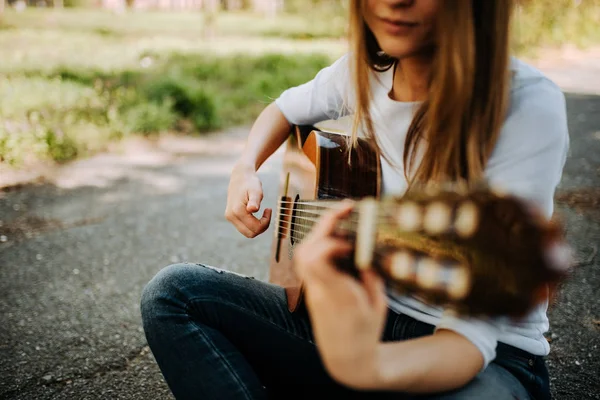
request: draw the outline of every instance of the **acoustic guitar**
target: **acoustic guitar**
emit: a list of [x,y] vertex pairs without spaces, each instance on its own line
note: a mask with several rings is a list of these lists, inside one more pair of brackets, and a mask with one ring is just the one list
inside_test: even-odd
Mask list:
[[356,276],[361,269],[372,268],[383,277],[388,287],[400,294],[411,295],[431,304],[449,307],[458,314],[474,316],[505,316],[517,318],[525,315],[537,304],[547,299],[554,288],[568,276],[572,262],[570,248],[564,239],[561,226],[556,220],[548,221],[529,202],[482,184],[466,185],[453,184],[415,187],[400,196],[381,196],[381,160],[366,140],[360,139],[352,151],[350,137],[346,133],[319,129],[313,126],[294,126],[286,143],[277,208],[275,215],[269,281],[285,287],[289,311],[296,312],[303,303],[303,285],[294,272],[292,260],[295,246],[300,243],[323,213],[339,205],[342,199],[349,198],[356,200],[351,215],[339,225],[336,234],[352,242],[354,251],[350,257],[339,261],[339,268]]

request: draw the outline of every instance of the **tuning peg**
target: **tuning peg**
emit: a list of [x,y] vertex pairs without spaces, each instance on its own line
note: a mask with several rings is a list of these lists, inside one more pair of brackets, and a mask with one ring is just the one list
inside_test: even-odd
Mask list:
[[426,206],[423,222],[423,227],[426,232],[432,234],[439,234],[449,229],[451,225],[451,217],[452,211],[450,206],[444,202],[436,201]]
[[470,276],[466,268],[460,266],[449,269],[449,275],[446,287],[446,291],[451,299],[456,300],[460,300],[465,298],[469,292],[470,288],[471,282]]
[[414,276],[414,272],[415,258],[410,252],[406,251],[398,251],[391,255],[389,269],[390,267],[390,274],[393,278],[398,280],[405,281],[410,280]]
[[458,235],[464,238],[470,236],[474,234],[477,228],[479,221],[478,207],[474,203],[470,201],[466,201],[461,204],[457,209],[454,223],[455,229]]
[[430,257],[425,256],[420,258],[417,263],[416,280],[418,285],[424,289],[431,289],[435,288],[439,286],[440,278],[442,271],[442,266],[434,259]]
[[397,222],[400,229],[407,231],[416,231],[420,229],[422,224],[422,212],[421,208],[417,203],[409,201],[399,203],[397,210]]

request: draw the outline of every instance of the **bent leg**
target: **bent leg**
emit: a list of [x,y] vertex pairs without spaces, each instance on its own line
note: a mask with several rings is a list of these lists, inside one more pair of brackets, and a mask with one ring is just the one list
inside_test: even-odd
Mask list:
[[305,385],[335,386],[323,367],[313,341],[307,313],[292,314],[288,311],[284,288],[229,272],[195,264],[176,264],[168,267],[159,272],[144,289],[141,307],[144,329],[148,343],[168,385],[177,399],[197,398],[210,399],[266,399],[264,387],[301,387]]

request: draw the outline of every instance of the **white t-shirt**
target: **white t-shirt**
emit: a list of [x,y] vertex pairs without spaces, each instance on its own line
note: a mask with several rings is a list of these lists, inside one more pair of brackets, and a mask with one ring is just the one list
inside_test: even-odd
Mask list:
[[[539,71],[514,57],[511,61],[512,79],[509,111],[495,148],[486,167],[485,174],[490,184],[538,203],[548,218],[552,216],[554,192],[561,178],[569,146],[565,99],[560,89]],[[413,297],[401,296],[388,292],[389,304],[391,309],[440,328],[450,329],[466,337],[480,350],[484,358],[484,368],[495,358],[497,342],[502,342],[522,349],[536,355],[548,355],[550,346],[542,334],[548,330],[547,303],[539,306],[518,323],[505,318],[485,319],[457,317],[441,308],[428,305]],[[352,114],[353,104],[352,82],[349,65],[350,55],[346,54],[331,65],[321,70],[311,81],[283,92],[275,102],[290,123],[300,125],[313,125],[325,120],[334,120]],[[384,150],[399,169],[392,168],[382,157],[382,194],[402,194],[407,186],[402,167],[402,158],[407,130],[419,103],[398,102],[389,97],[393,79],[393,67],[384,72],[373,72],[371,77],[372,103],[370,108],[375,134]]]

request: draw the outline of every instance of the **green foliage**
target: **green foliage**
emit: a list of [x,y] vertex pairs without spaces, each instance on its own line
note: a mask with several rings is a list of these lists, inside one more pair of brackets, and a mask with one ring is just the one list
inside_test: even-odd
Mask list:
[[32,131],[22,132],[17,127],[6,124],[0,124],[0,162],[18,166],[29,160],[34,160],[38,158],[43,158],[47,153],[47,144],[44,139],[44,133]]
[[587,46],[600,43],[600,0],[521,0],[514,21],[514,44],[516,52],[529,52],[541,46],[552,46],[566,44],[574,44],[580,46]]
[[171,102],[173,111],[182,117],[191,119],[195,127],[200,131],[204,131],[217,128],[220,126],[214,95],[207,91],[193,75],[185,75],[181,76],[173,76],[159,77],[155,80],[150,80],[148,84],[140,87],[140,92],[149,100],[156,103]]
[[79,150],[76,142],[73,138],[61,131],[55,131],[51,129],[48,129],[44,138],[48,151],[49,156],[54,160],[58,162],[64,162],[73,159],[77,156]]
[[64,4],[64,7],[74,8],[83,7],[89,7],[94,6],[94,0],[63,0]]
[[219,128],[221,124],[218,116],[217,115],[218,110],[212,95],[200,88],[199,88],[192,92],[191,93],[190,99],[194,107],[190,115],[194,125],[199,131],[207,131],[213,129]]
[[170,130],[174,125],[178,117],[172,108],[171,102],[165,101],[160,103],[150,102],[141,102],[125,110],[123,114],[123,120],[125,128],[131,131],[147,135]]
[[[269,54],[261,56],[233,56],[171,54],[154,62],[152,67],[134,71],[128,70],[111,73],[61,66],[52,71],[29,71],[26,75],[16,74],[0,80],[0,113],[12,128],[11,133],[0,131],[0,161],[18,164],[29,157],[48,158],[61,162],[101,149],[111,140],[133,134],[149,135],[155,133],[178,130],[184,133],[199,133],[244,123],[250,123],[266,105],[287,88],[310,80],[317,71],[332,61],[327,56],[315,55],[301,58],[290,56]],[[36,148],[35,152],[24,152],[23,147]]]
[[[8,9],[0,24],[0,161],[15,164],[41,158],[64,161],[103,149],[110,141],[134,134],[150,135],[161,131],[177,131],[188,135],[252,122],[259,112],[285,89],[308,81],[322,68],[346,51],[345,37],[347,26],[347,0],[286,0],[284,13],[273,19],[245,12],[221,12],[216,17],[216,37],[203,39],[202,14],[185,12],[129,12],[119,15],[110,12],[78,8],[92,0],[65,0],[66,9],[61,11],[33,9],[18,13]],[[570,43],[583,46],[600,43],[600,0],[520,0],[522,4],[518,10],[514,24],[514,47],[519,55],[538,47]]]

